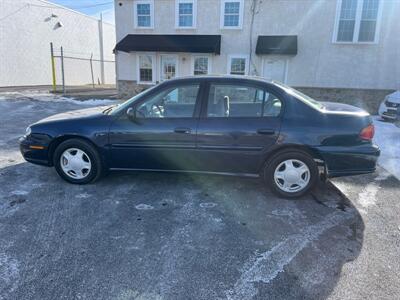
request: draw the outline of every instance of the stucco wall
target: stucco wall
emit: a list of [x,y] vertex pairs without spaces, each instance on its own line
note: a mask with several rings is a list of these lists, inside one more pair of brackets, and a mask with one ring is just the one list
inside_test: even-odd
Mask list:
[[[14,0],[0,0],[0,86],[47,85],[52,84],[50,53],[50,42],[53,42],[55,50],[60,50],[60,45],[64,47],[65,55],[88,59],[93,52],[93,59],[100,59],[99,23],[96,19],[45,1],[33,0],[18,1]],[[66,59],[65,64],[66,85],[77,85],[91,83],[90,61]],[[103,36],[104,60],[115,61],[112,51],[115,45],[115,26],[107,23],[103,23]],[[115,83],[115,63],[105,63],[105,83]],[[101,80],[100,63],[94,62],[94,73],[95,81]],[[57,84],[61,84],[61,75],[60,60],[56,59]],[[57,22],[61,22],[63,26],[59,28],[55,27]],[[49,18],[53,14],[58,17]]]
[[[253,39],[253,56],[255,69],[250,70],[252,74],[261,74],[262,56],[254,55],[254,51],[258,35],[298,35],[298,54],[294,56],[288,56],[287,84],[295,86],[330,88],[400,89],[400,24],[398,20],[400,15],[400,1],[382,0],[382,15],[379,33],[379,42],[375,44],[342,44],[332,43],[336,11],[336,0],[320,0],[316,1],[304,0],[264,0],[259,12],[255,18]],[[198,0],[197,28],[193,30],[175,29],[175,0],[155,1],[155,12],[154,29],[143,29],[139,30],[134,28],[134,17],[133,0],[116,0],[115,5],[117,28],[117,42],[129,33],[166,34],[222,34],[221,55],[214,56],[212,62],[213,73],[227,73],[227,55],[232,54],[250,54],[249,34],[250,20],[250,0],[245,0],[245,11],[242,30],[220,30],[220,0]],[[134,53],[129,54],[118,52],[118,79],[123,80],[136,80],[136,59]],[[190,67],[180,66],[190,61],[181,58],[191,54],[182,54],[179,60],[180,75],[190,75]]]

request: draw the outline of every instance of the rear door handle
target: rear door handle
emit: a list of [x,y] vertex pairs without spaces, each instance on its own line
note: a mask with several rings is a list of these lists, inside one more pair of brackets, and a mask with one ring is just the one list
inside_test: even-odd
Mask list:
[[189,128],[182,127],[178,127],[174,129],[174,132],[177,133],[182,133],[187,134],[191,133],[191,129]]
[[262,129],[258,129],[257,132],[258,134],[269,135],[273,135],[275,132],[276,131],[272,129],[260,128]]

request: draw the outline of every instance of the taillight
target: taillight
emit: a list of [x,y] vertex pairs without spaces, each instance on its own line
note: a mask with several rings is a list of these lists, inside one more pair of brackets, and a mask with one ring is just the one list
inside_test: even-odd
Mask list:
[[361,130],[360,135],[359,135],[361,139],[370,141],[371,140],[373,139],[375,131],[374,126],[375,125],[371,124]]

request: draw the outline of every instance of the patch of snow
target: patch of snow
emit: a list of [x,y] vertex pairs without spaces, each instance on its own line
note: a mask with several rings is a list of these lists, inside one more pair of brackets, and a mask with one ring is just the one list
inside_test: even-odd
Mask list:
[[367,184],[367,186],[359,193],[358,200],[358,201],[362,207],[367,208],[371,206],[376,204],[377,199],[377,195],[379,191],[380,187],[379,182],[385,180],[391,175],[387,172],[383,172],[376,177],[374,182]]
[[204,203],[200,203],[200,207],[205,208],[212,208],[216,206],[216,203],[208,202]]
[[28,193],[28,192],[24,190],[15,190],[10,193],[13,195],[18,195],[16,196],[27,195]]
[[150,205],[144,204],[139,204],[135,206],[136,209],[141,210],[150,210],[154,209],[154,207]]
[[387,179],[389,177],[390,177],[391,174],[388,172],[384,170],[375,178],[375,181],[383,181]]
[[85,100],[77,100],[71,97],[65,97],[60,95],[48,93],[37,91],[25,91],[23,92],[4,92],[0,93],[0,100],[10,100],[22,98],[28,98],[35,101],[48,102],[66,102],[75,104],[79,105],[90,106],[94,106],[114,104],[118,102],[114,100],[108,99],[94,99],[96,98]]
[[374,183],[369,183],[359,194],[358,202],[365,208],[367,208],[375,204],[377,200],[377,194],[380,188],[378,184]]
[[87,193],[82,193],[77,195],[76,194],[75,198],[84,199],[89,198],[91,195]]
[[375,132],[374,141],[380,148],[381,152],[381,156],[379,157],[378,164],[380,165],[400,180],[400,129],[392,123],[381,121],[380,117],[374,115],[373,120],[374,118]]
[[214,222],[218,223],[222,223],[222,219],[220,218],[213,218]]
[[[10,292],[14,291],[18,283],[19,273],[19,266],[18,261],[10,257],[4,253],[0,253],[0,286],[3,286],[2,291],[6,292]],[[0,294],[0,298],[1,300],[1,296]]]
[[273,215],[278,216],[284,216],[293,217],[293,212],[290,210],[282,209],[280,210],[274,210],[270,213]]
[[257,283],[263,283],[267,284],[276,278],[293,259],[306,247],[311,243],[319,238],[323,233],[332,228],[355,216],[350,213],[334,212],[321,221],[306,228],[299,233],[291,235],[277,244],[269,250],[260,254],[256,253],[254,257],[246,265],[240,277],[235,284],[233,288],[227,291],[226,295],[228,299],[237,299],[239,300],[252,299],[258,294]]
[[106,105],[115,104],[118,102],[114,100],[104,99],[90,99],[82,101],[71,98],[61,97],[61,98],[59,101],[67,102],[79,105],[98,106]]

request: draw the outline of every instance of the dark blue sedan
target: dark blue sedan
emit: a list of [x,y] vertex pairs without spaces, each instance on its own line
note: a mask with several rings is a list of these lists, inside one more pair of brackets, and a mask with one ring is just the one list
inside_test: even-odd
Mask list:
[[55,167],[59,175],[70,183],[83,184],[95,181],[108,170],[132,170],[188,172],[262,177],[276,194],[286,197],[297,197],[303,195],[315,185],[320,176],[331,177],[369,173],[374,172],[380,151],[372,142],[374,128],[369,113],[350,105],[318,102],[290,87],[256,78],[245,77],[207,76],[169,80],[147,90],[120,105],[87,109],[59,114],[40,121],[27,128],[26,135],[20,139],[20,150],[28,162]]

